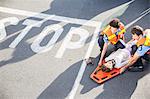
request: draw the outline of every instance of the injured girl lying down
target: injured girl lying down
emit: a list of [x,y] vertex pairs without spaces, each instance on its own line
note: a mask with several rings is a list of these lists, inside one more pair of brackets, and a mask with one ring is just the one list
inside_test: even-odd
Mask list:
[[105,59],[105,63],[101,66],[101,70],[104,72],[109,72],[114,68],[120,68],[126,65],[131,57],[131,53],[132,47],[131,49],[132,45],[133,45],[138,41],[133,41],[131,44],[130,42],[126,44],[126,48],[122,49],[118,49],[118,50],[112,53],[107,57]]

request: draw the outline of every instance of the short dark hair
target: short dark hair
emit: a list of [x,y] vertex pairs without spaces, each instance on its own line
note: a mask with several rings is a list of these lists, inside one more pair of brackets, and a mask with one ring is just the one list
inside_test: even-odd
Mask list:
[[105,72],[110,72],[111,70],[104,65],[102,65],[101,68],[102,71]]
[[[111,70],[112,69],[108,68],[104,65],[102,65],[101,68],[102,71],[105,72],[110,72]],[[114,59],[106,61],[108,62],[111,61],[113,65],[112,68],[115,68],[115,65],[116,63]]]
[[119,25],[120,20],[116,18],[114,19],[111,21],[110,21],[109,25],[112,27],[119,29],[120,26]]
[[139,36],[139,35],[143,35],[143,28],[139,26],[135,26],[131,29],[131,33],[134,35],[135,34]]

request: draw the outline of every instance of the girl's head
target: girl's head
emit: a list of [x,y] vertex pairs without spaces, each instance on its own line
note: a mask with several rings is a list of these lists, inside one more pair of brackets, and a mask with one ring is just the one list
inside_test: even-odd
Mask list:
[[108,61],[102,65],[102,71],[105,72],[109,72],[114,68],[115,64],[115,60],[113,59]]

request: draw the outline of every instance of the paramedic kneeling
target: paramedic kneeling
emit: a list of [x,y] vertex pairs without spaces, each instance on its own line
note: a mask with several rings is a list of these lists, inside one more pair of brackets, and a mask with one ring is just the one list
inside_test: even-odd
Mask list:
[[125,28],[122,22],[120,22],[120,20],[116,18],[117,19],[113,19],[108,25],[101,33],[99,36],[98,42],[99,46],[101,49],[100,48],[101,54],[101,56],[99,62],[99,66],[102,65],[102,60],[104,59],[106,52],[107,49],[110,44],[114,45],[115,51],[120,48],[121,49],[125,48],[124,38]]
[[136,50],[132,57],[131,57],[129,61],[125,67],[123,68],[121,68],[120,73],[124,72],[126,69],[127,68],[129,67],[129,71],[143,71],[144,69],[141,58],[147,59],[146,60],[150,58],[150,53],[149,55],[150,49],[150,29],[146,29],[143,33],[142,30],[142,28],[138,26],[134,26],[131,31],[132,35],[132,39],[137,40],[138,40],[136,44],[136,47],[138,48],[135,48]]

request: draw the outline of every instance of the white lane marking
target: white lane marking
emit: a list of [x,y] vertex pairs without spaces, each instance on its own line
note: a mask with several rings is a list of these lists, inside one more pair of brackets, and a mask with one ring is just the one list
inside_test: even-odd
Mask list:
[[139,15],[141,15],[149,11],[150,11],[150,8],[148,8]]
[[[82,64],[77,76],[73,87],[67,98],[69,99],[73,99],[75,95],[81,80],[86,67],[87,66],[85,61],[83,60]],[[94,35],[93,33],[92,42],[91,40],[87,53],[86,51],[85,59],[89,57],[90,57],[92,50],[94,47],[95,43],[97,39],[96,39],[98,35],[99,30],[101,26],[101,22],[99,26],[97,26],[97,28],[95,30]]]
[[11,8],[4,7],[0,7],[0,12],[6,13],[19,15],[23,16],[32,17],[30,16],[42,19],[44,19],[48,17],[54,17],[50,20],[61,21],[68,23],[78,24],[83,25],[96,27],[99,23],[100,22],[88,20],[83,19],[71,18],[62,16],[50,15],[42,13],[28,11],[15,9]]
[[[150,13],[150,8],[148,8],[148,9],[142,12],[140,17],[139,17],[131,22],[125,26],[126,30],[128,28],[135,23],[141,19],[145,16]],[[143,15],[142,16],[142,14],[143,14]]]

